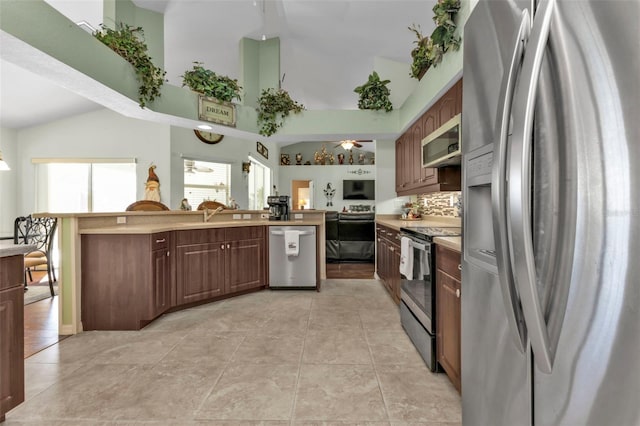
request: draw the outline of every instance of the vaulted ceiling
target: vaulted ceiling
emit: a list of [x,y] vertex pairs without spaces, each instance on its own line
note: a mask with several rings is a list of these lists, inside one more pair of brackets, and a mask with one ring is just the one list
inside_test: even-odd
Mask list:
[[[242,38],[280,37],[281,50],[280,66],[284,79],[283,85],[295,99],[305,104],[308,109],[357,109],[357,96],[352,89],[363,83],[379,58],[406,63],[408,75],[414,36],[406,27],[414,23],[421,25],[424,33],[430,33],[433,27],[431,10],[435,0],[141,0],[133,0],[137,6],[163,13],[165,29],[165,67],[170,84],[181,86],[180,75],[196,61],[204,62],[205,67],[234,78],[239,76],[238,42]],[[100,107],[96,104],[49,83],[46,78],[29,73],[3,60],[0,64],[0,122],[3,127],[22,128]],[[102,0],[46,0],[74,22],[86,21],[96,28],[102,23]],[[24,103],[34,106],[44,95],[48,99],[56,99],[56,103],[40,103],[42,108],[52,105],[52,110],[35,112],[23,107]],[[391,99],[400,104],[403,99]]]

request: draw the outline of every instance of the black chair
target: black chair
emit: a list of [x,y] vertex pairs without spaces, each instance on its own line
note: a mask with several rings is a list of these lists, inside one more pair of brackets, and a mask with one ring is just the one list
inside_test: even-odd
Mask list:
[[337,262],[340,260],[338,227],[338,212],[334,211],[328,211],[325,215],[325,229],[326,251],[326,262]]
[[54,235],[57,225],[57,219],[49,217],[34,218],[30,216],[25,217],[18,217],[14,222],[14,244],[31,244],[36,246],[35,250],[25,254],[24,262],[25,266],[25,290],[27,287],[27,274],[32,281],[31,269],[41,265],[46,265],[49,284],[52,297],[55,295],[53,284],[57,279],[53,265],[52,254]]

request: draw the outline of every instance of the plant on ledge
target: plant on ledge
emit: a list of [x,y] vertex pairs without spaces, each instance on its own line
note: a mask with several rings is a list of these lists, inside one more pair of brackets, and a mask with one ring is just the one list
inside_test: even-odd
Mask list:
[[225,102],[230,102],[234,99],[241,100],[240,92],[242,87],[238,85],[237,79],[232,79],[227,76],[218,75],[213,71],[204,68],[202,62],[193,62],[193,69],[185,72],[182,76],[183,82],[182,87],[186,86],[196,92],[208,97],[212,97]]
[[165,81],[165,76],[166,72],[160,68],[155,66],[147,52],[148,48],[144,41],[144,33],[142,27],[132,27],[126,24],[120,23],[115,30],[101,25],[101,30],[97,31],[93,34],[97,39],[110,48],[123,58],[133,66],[138,80],[140,84],[138,92],[140,108],[144,108],[150,102],[161,96],[160,90]]
[[298,114],[305,109],[304,105],[292,100],[288,92],[281,88],[277,89],[273,88],[263,89],[258,100],[258,125],[260,126],[259,133],[264,136],[270,136],[276,133],[279,128],[283,126],[284,118],[288,116],[291,112]]
[[393,109],[393,105],[389,99],[390,91],[386,86],[391,80],[381,80],[377,72],[373,71],[369,76],[367,82],[361,86],[356,87],[353,91],[360,95],[358,106],[359,109],[377,110],[384,110],[388,112]]
[[411,55],[413,60],[410,75],[419,80],[429,68],[432,64],[435,68],[442,60],[443,56],[449,49],[454,50],[458,50],[461,42],[461,38],[455,35],[456,26],[454,19],[460,8],[460,0],[439,0],[433,8],[434,15],[433,19],[436,24],[436,27],[430,37],[423,36],[419,27],[413,25],[407,29],[415,33],[416,37],[414,41],[416,47],[412,50]]

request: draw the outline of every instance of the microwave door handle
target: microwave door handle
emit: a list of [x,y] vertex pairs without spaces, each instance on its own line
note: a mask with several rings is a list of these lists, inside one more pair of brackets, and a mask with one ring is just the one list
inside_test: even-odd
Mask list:
[[509,160],[508,212],[511,229],[511,247],[513,255],[514,275],[521,299],[523,312],[536,365],[542,373],[552,373],[554,354],[550,347],[548,333],[537,288],[537,280],[533,247],[531,211],[531,159],[532,135],[537,88],[555,5],[555,0],[541,0],[535,16],[528,47],[524,57],[520,81],[515,93],[513,107],[514,125]]
[[505,196],[506,178],[506,168],[508,141],[508,135],[513,94],[524,49],[530,30],[530,15],[526,9],[522,12],[519,30],[516,36],[508,69],[503,79],[498,103],[499,107],[496,123],[496,131],[497,139],[494,145],[491,193],[496,260],[502,296],[511,335],[518,350],[524,354],[526,338],[525,330],[519,327],[519,322],[516,316],[516,310],[520,309],[514,281],[511,260],[509,253],[509,230],[507,224],[507,209]]

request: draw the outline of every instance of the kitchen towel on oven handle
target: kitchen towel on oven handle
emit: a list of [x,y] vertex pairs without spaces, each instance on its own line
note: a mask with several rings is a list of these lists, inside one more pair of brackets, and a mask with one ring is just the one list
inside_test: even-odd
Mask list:
[[401,251],[399,271],[401,275],[405,276],[409,280],[413,280],[413,247],[411,243],[411,239],[402,235],[401,240]]

